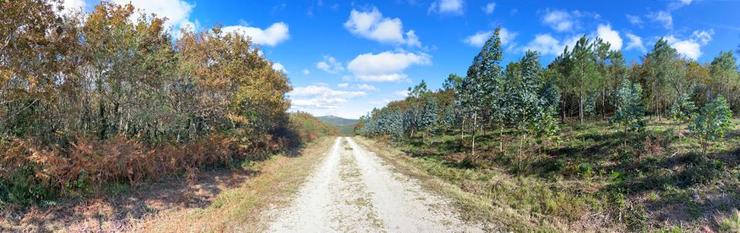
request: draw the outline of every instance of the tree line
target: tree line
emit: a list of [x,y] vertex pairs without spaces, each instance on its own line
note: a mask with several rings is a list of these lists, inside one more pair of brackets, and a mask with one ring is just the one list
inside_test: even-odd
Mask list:
[[285,95],[291,88],[284,73],[272,69],[272,64],[249,39],[239,35],[223,33],[218,27],[202,32],[182,30],[175,39],[166,26],[166,19],[151,15],[139,14],[132,5],[118,5],[103,1],[87,14],[62,14],[60,1],[30,0],[0,1],[0,152],[0,204],[5,200],[41,199],[51,192],[81,189],[74,186],[118,182],[131,183],[169,173],[189,172],[210,164],[226,164],[235,160],[279,150],[287,145],[290,132],[286,111],[290,104]]
[[683,57],[662,38],[657,41],[650,52],[641,57],[641,63],[627,64],[621,51],[612,49],[610,44],[598,38],[581,37],[572,48],[568,47],[547,66],[543,68],[538,52],[527,51],[521,59],[506,65],[502,64],[503,54],[499,32],[497,28],[473,60],[464,78],[451,73],[444,82],[441,89],[434,91],[428,89],[424,81],[409,90],[409,96],[404,100],[392,102],[363,116],[356,128],[357,133],[368,136],[389,136],[400,140],[420,135],[424,138],[430,134],[444,134],[455,131],[463,138],[467,134],[472,136],[472,154],[475,155],[475,136],[490,130],[501,132],[511,130],[517,131],[524,142],[529,135],[546,140],[556,140],[560,123],[605,120],[622,130],[626,136],[631,132],[640,132],[645,126],[645,117],[651,117],[660,120],[672,119],[682,123],[690,123],[689,130],[704,142],[721,137],[730,127],[733,112],[740,113],[740,75],[732,52],[722,52],[709,63],[703,64]]

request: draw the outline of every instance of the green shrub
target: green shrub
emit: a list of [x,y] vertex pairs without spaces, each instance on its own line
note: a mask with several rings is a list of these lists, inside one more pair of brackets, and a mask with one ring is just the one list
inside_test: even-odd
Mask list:
[[740,232],[740,212],[736,209],[730,217],[723,220],[719,223],[719,230],[722,232]]
[[699,140],[702,146],[702,152],[706,155],[706,149],[709,142],[718,140],[724,137],[725,133],[732,128],[732,112],[727,102],[724,97],[719,96],[705,105],[689,127],[689,129],[694,136]]
[[580,175],[585,178],[589,178],[592,177],[593,173],[593,166],[589,163],[583,162],[585,163],[581,163],[578,168],[579,172]]

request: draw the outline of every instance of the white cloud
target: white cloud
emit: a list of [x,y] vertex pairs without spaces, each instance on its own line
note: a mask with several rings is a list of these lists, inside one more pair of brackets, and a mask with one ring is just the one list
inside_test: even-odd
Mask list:
[[703,45],[709,44],[707,43],[712,40],[712,36],[714,35],[714,31],[715,30],[711,29],[707,31],[706,30],[698,31],[694,31],[692,34],[693,38],[702,44]]
[[286,74],[288,74],[289,73],[282,64],[275,62],[277,63],[273,63],[272,68],[273,70],[282,72]]
[[368,84],[359,84],[355,86],[358,89],[368,91],[376,91],[377,89],[376,87]]
[[291,99],[291,104],[296,107],[323,109],[335,109],[339,105],[348,101],[349,99],[366,95],[366,93],[361,91],[347,91],[335,90],[325,85],[319,84],[306,86],[297,87],[288,94]]
[[534,39],[524,47],[524,50],[531,50],[536,51],[544,55],[557,55],[563,52],[564,46],[560,42],[560,41],[556,39],[549,34],[537,34]]
[[609,24],[603,25],[605,24],[600,24],[597,28],[597,36],[603,40],[604,41],[609,43],[610,45],[610,49],[613,50],[618,50],[622,49],[623,41],[621,37],[617,31],[613,30]]
[[[480,31],[464,39],[463,41],[468,44],[475,47],[482,47],[485,43],[491,36],[493,33],[493,31]],[[499,36],[501,40],[502,45],[506,45],[511,43],[519,34],[515,32],[512,32],[505,28],[501,28]]]
[[84,0],[62,0],[61,5],[64,9],[60,12],[58,10],[58,2],[54,1],[47,1],[47,3],[49,3],[53,6],[53,10],[58,13],[59,13],[66,15],[70,15],[74,14],[78,12],[84,12],[84,10],[86,6],[86,4]]
[[626,33],[626,37],[627,37],[629,41],[625,49],[628,50],[633,49],[637,49],[643,52],[647,51],[642,41],[641,37],[638,36],[631,33]]
[[336,85],[341,88],[345,88],[349,87],[350,84],[348,83],[340,83]]
[[404,98],[408,96],[409,95],[409,91],[405,89],[406,90],[399,90],[394,92],[394,94],[400,97],[403,97]]
[[697,60],[702,54],[701,47],[707,45],[712,39],[714,32],[713,30],[704,30],[700,31],[694,31],[691,37],[683,40],[671,35],[664,37],[671,47],[672,47],[681,55],[685,57],[690,59]]
[[324,71],[328,73],[335,74],[340,72],[344,70],[343,65],[334,58],[335,57],[329,56],[324,56],[323,60],[316,63],[316,68]]
[[670,29],[673,27],[673,19],[671,13],[667,11],[657,11],[659,12],[654,12],[648,15],[649,18],[654,21],[662,24],[665,28]]
[[487,4],[482,8],[482,9],[486,15],[490,15],[494,12],[496,5],[496,3],[495,2],[491,2]]
[[275,46],[289,38],[289,30],[288,25],[282,22],[277,22],[265,29],[254,27],[237,25],[233,26],[227,26],[222,28],[222,31],[226,33],[234,33],[243,36],[251,38],[252,42],[258,45]]
[[559,32],[569,31],[569,30],[573,29],[575,24],[575,20],[573,16],[569,13],[565,11],[559,10],[550,11],[548,10],[542,19],[544,24],[546,24],[555,30]]
[[631,15],[627,14],[626,17],[627,18],[629,23],[636,26],[640,26],[644,23],[643,22],[640,16]]
[[[190,25],[189,17],[194,6],[186,1],[182,0],[159,0],[155,1],[149,0],[111,0],[112,3],[123,5],[130,3],[138,10],[142,11],[147,14],[155,14],[159,17],[163,17],[168,19],[165,25],[167,27],[172,26],[174,32],[178,32],[182,25]],[[131,16],[135,18],[139,16]]]
[[464,42],[472,46],[477,47],[482,47],[488,39],[492,35],[492,31],[480,31],[464,39]]
[[431,4],[428,10],[428,13],[432,13],[453,14],[459,15],[463,14],[463,10],[464,2],[463,0],[437,0]]
[[686,57],[692,59],[696,60],[701,54],[700,44],[693,40],[689,39],[681,40],[671,35],[665,38],[672,48],[673,48],[681,55]]
[[351,11],[349,19],[344,23],[344,27],[353,34],[361,37],[377,41],[382,43],[401,44],[411,46],[422,46],[418,38],[413,30],[403,33],[403,26],[401,20],[398,18],[384,18],[382,14],[377,8],[373,7],[372,10],[366,12],[362,11],[354,10]]
[[429,55],[423,53],[395,52],[386,51],[378,54],[367,53],[359,55],[349,62],[347,68],[356,78],[363,81],[386,82],[404,80],[406,80],[407,75],[402,72],[411,65],[424,65],[432,63]]
[[309,75],[310,73],[311,72],[307,69],[303,69],[302,72],[304,75]]
[[670,3],[668,7],[672,10],[678,9],[683,7],[686,6],[690,5],[693,1],[691,0],[674,0],[674,1]]

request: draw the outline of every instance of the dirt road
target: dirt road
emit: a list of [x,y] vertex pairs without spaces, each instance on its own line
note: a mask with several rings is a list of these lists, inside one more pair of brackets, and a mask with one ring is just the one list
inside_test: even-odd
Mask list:
[[349,138],[337,138],[334,143],[327,157],[299,190],[297,196],[286,209],[275,210],[272,215],[274,220],[269,227],[269,232],[481,232],[477,227],[464,224],[450,206],[447,200],[422,189],[417,181],[395,172],[373,153],[366,150]]

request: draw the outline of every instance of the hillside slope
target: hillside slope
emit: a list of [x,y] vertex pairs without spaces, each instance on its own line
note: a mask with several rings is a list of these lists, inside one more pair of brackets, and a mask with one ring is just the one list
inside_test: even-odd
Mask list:
[[323,116],[317,117],[319,120],[327,124],[333,125],[339,128],[339,132],[343,135],[353,135],[354,133],[354,128],[358,121],[357,119],[349,119],[331,115],[327,116]]

